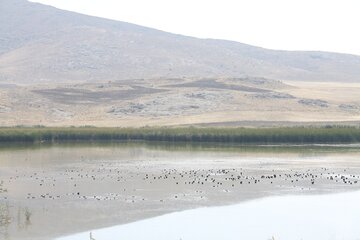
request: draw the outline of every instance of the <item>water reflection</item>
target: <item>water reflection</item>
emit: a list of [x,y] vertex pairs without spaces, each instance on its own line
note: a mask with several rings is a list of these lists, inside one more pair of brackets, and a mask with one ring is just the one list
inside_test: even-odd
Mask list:
[[[169,214],[162,216],[119,226],[92,231],[91,236],[98,240],[111,240],[115,239],[132,240],[136,239],[159,240],[197,240],[201,239],[214,240],[236,240],[240,239],[255,240],[275,239],[280,240],[294,239],[313,240],[325,239],[330,240],[357,240],[360,236],[360,229],[358,225],[360,221],[360,209],[357,205],[360,201],[360,192],[315,196],[301,196],[271,197],[235,205],[222,207],[204,208]],[[87,240],[90,233],[86,232],[57,239],[61,240]]]
[[277,195],[299,194],[303,195],[358,190],[360,186],[360,149],[357,145],[307,146],[256,146],[209,144],[182,144],[118,142],[106,143],[77,143],[52,144],[37,144],[0,147],[0,171],[1,239],[48,239],[72,233],[127,223],[168,213],[208,206],[232,204],[259,198]]
[[250,152],[289,153],[307,153],[311,152],[315,153],[332,152],[358,152],[360,149],[360,144],[293,144],[263,145],[227,143],[220,143],[178,142],[174,143],[170,142],[160,142],[152,141],[154,142],[138,141],[98,141],[94,142],[70,141],[65,142],[47,143],[9,143],[11,144],[4,143],[0,143],[0,151],[29,150],[34,150],[54,148],[90,148],[98,147],[103,148],[132,148],[137,149],[142,148],[166,151],[178,151],[182,152],[187,151],[218,151],[225,152],[223,151],[236,152],[245,152],[252,153]]
[[9,206],[8,204],[1,204],[0,202],[0,236],[1,236],[5,239],[9,237],[9,233],[8,229],[11,222],[11,220]]
[[32,212],[26,207],[19,207],[11,206],[11,208],[8,202],[6,203],[1,203],[0,206],[0,234],[1,238],[0,239],[11,239],[11,231],[15,231],[20,232],[25,231],[31,226],[31,222]]

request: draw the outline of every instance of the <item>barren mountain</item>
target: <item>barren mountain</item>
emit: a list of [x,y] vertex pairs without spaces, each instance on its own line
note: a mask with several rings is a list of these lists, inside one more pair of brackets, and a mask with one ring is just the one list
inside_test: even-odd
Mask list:
[[360,118],[360,56],[320,52],[298,52],[269,50],[231,41],[196,38],[173,34],[128,23],[88,16],[22,0],[0,0],[0,126],[24,125],[79,126],[85,125],[104,126],[200,125],[221,126],[257,126],[305,124],[359,124]]
[[203,77],[234,77],[255,76],[282,80],[329,81],[346,82],[360,82],[360,56],[322,52],[307,52],[277,51],[265,49],[231,41],[208,39],[201,39],[173,34],[128,23],[94,17],[57,9],[52,7],[20,0],[0,0],[0,83],[75,82],[79,81],[88,82],[109,81],[140,78],[150,79],[160,77],[164,78]]

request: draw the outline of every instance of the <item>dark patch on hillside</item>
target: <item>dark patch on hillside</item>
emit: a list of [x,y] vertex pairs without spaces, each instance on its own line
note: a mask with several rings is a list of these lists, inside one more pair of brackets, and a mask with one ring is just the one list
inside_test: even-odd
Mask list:
[[226,84],[218,82],[212,79],[203,79],[196,81],[187,83],[170,85],[166,85],[165,87],[176,87],[181,88],[185,87],[194,88],[205,88],[216,89],[229,90],[247,92],[271,92],[268,90],[259,88],[251,87],[240,85]]
[[55,102],[67,104],[74,104],[102,102],[106,102],[120,100],[128,100],[138,98],[145,95],[164,92],[168,90],[149,88],[138,86],[132,86],[132,89],[126,90],[97,91],[92,91],[85,89],[63,88],[33,90],[33,92],[41,95]]

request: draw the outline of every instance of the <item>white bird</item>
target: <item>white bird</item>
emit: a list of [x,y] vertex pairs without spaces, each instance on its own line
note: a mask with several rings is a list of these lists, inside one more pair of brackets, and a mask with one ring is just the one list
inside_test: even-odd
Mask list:
[[90,240],[96,240],[96,239],[92,237],[92,232],[90,232]]

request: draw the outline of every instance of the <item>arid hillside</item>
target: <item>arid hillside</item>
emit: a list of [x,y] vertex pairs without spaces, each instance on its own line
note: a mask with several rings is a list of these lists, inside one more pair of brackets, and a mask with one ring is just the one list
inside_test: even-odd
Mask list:
[[91,125],[96,126],[167,126],[190,125],[213,126],[258,126],[320,124],[334,123],[357,124],[360,120],[360,56],[321,52],[305,52],[275,51],[224,40],[202,39],[173,34],[128,23],[88,16],[22,0],[0,0],[0,126],[28,125],[75,126]]
[[237,77],[253,76],[281,80],[356,82],[360,82],[360,56],[322,52],[298,52],[269,50],[240,43],[222,40],[202,39],[173,34],[128,23],[88,16],[22,0],[0,0],[0,83],[19,83],[24,84],[44,82],[51,83],[99,82],[116,81],[130,79],[170,78]]
[[103,83],[61,84],[47,84],[26,86],[4,85],[0,89],[0,126],[29,125],[64,126],[118,126],[122,127],[198,125],[203,126],[268,126],[344,124],[360,124],[360,84],[350,83],[345,84],[325,83],[291,82],[287,83],[261,78],[206,78],[164,79],[118,81]]

